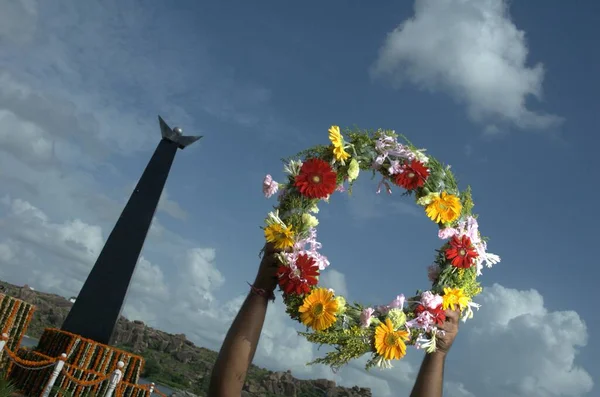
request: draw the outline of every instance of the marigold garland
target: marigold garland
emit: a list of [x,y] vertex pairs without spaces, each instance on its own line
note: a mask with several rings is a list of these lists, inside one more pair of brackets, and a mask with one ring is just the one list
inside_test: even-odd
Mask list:
[[[103,393],[107,386],[106,382],[97,383],[99,378],[104,378],[116,368],[118,361],[124,361],[123,382],[136,382],[144,363],[142,358],[116,348],[98,343],[71,333],[55,329],[46,329],[38,344],[38,348],[52,355],[58,354],[63,352],[67,353],[68,361],[57,381],[56,385],[64,390],[70,390],[76,396],[80,396],[92,391]],[[19,367],[15,367],[11,372],[17,386],[22,389],[25,394],[38,392],[39,382],[45,380],[43,376],[30,376],[37,373],[30,371],[21,371]],[[141,396],[146,394],[144,389],[129,386],[124,389],[126,396]],[[37,360],[45,361],[52,358],[39,352],[28,351],[23,353],[19,350],[19,357],[26,357],[22,354],[35,354],[36,361],[32,363],[39,365]]]
[[[406,345],[435,352],[437,328],[446,320],[445,309],[461,310],[463,321],[473,316],[473,310],[480,307],[471,300],[483,290],[477,280],[484,266],[490,267],[500,261],[499,256],[487,252],[487,241],[480,234],[476,215],[472,214],[473,203],[469,186],[461,192],[450,168],[411,144],[406,138],[388,130],[369,132],[354,130],[341,131],[337,125],[328,129],[329,145],[321,145],[308,149],[285,161],[286,182],[278,183],[268,174],[263,181],[263,194],[268,198],[278,193],[278,204],[265,220],[265,239],[282,252],[278,254],[281,264],[278,270],[279,284],[290,317],[307,326],[308,332],[299,333],[315,344],[333,346],[334,350],[311,363],[326,364],[336,369],[367,353],[372,353],[366,367],[390,367],[390,360],[402,358],[406,353]],[[417,204],[423,208],[426,216],[438,225],[438,238],[445,241],[427,272],[433,287],[427,291],[417,291],[417,295],[408,299],[399,294],[390,304],[370,307],[347,303],[343,297],[318,285],[318,277],[329,265],[329,261],[320,251],[322,247],[316,236],[318,205],[321,200],[327,201],[337,192],[350,191],[361,170],[372,172],[381,176],[377,193],[384,189],[391,194],[394,186],[404,189],[403,195],[413,196]]]

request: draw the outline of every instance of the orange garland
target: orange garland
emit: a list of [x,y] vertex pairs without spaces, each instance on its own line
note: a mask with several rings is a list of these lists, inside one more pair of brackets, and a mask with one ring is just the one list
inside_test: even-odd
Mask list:
[[56,362],[59,359],[51,359],[44,361],[36,361],[26,360],[22,359],[19,357],[7,347],[5,346],[4,350],[11,359],[20,364],[24,366],[38,367],[51,364]]
[[[83,364],[83,368],[78,365],[70,364],[63,369],[64,376],[60,382],[59,387],[73,387],[69,384],[74,383],[75,389],[75,395],[79,395],[87,387],[96,392],[100,389],[102,382],[109,378],[105,371],[99,372],[88,369],[93,360],[94,369],[102,368],[111,369],[108,373],[112,373],[116,367],[118,361],[127,362],[133,366],[131,371],[123,371],[123,378],[118,391],[119,395],[129,394],[133,391],[132,397],[149,396],[149,390],[139,385],[128,384],[126,381],[139,375],[141,369],[137,367],[145,364],[143,358],[120,349],[98,343],[71,333],[56,329],[46,329],[48,333],[45,343],[51,351],[63,350],[59,347],[66,341],[65,337],[70,338],[65,353],[70,354],[76,353],[75,364]],[[38,367],[56,362],[56,359],[40,352],[35,352],[36,356],[49,358],[43,361],[34,361],[21,359],[13,352],[7,349],[7,353],[15,361],[25,366]],[[9,322],[12,326],[19,311],[19,307],[24,308],[20,301],[13,302],[13,306],[7,309],[11,311]],[[88,381],[77,379],[76,371],[82,371],[81,375],[84,379],[90,376],[103,377]],[[26,318],[25,324],[30,321],[33,311],[31,309]],[[126,389],[131,385],[134,389],[130,391]],[[19,323],[23,323],[21,315]],[[161,395],[163,394],[157,391]]]
[[[89,365],[92,357],[95,351],[97,346],[94,344],[95,345],[91,345],[87,354],[86,355],[86,359],[83,366],[85,368],[89,368]],[[81,391],[81,386],[78,386],[76,390],[76,393]]]
[[21,346],[21,344],[23,337],[24,337],[29,325],[33,315],[35,311],[35,306],[31,305],[31,308],[29,312],[25,321],[25,324],[21,331],[21,334],[18,341],[17,346]]
[[20,305],[21,301],[17,300],[14,300],[14,305],[11,313],[3,330],[2,333],[8,333],[8,331],[12,326],[12,324],[17,313]]
[[[71,348],[77,338],[81,343],[86,343],[92,345],[101,345],[96,342],[90,339],[84,338],[78,335],[71,333],[67,331],[55,329],[48,329],[45,331],[51,331],[58,332],[65,335],[72,337],[71,343],[69,344],[69,348]],[[124,356],[130,359],[135,358],[140,359],[140,370],[145,364],[143,357],[139,356],[123,350],[110,346],[110,350],[116,353],[115,356]],[[83,351],[79,351],[76,360],[73,362],[77,363]],[[112,366],[114,358],[115,357],[111,357],[109,366]],[[133,375],[132,373],[131,376],[126,380],[130,380]]]
[[[76,334],[71,333],[67,331],[57,329],[53,328],[55,329],[48,329],[53,331],[57,331],[61,333],[78,339],[82,342],[85,342],[91,344],[97,344],[99,343],[90,339],[84,338]],[[111,350],[129,356],[135,356],[134,354],[131,353],[121,349],[115,348],[111,346],[110,345]],[[142,358],[140,356],[136,356],[140,358]]]
[[[139,385],[130,383],[123,381],[121,381],[118,385],[116,390],[115,391],[117,397],[119,397],[123,395],[123,390],[121,390],[121,388],[125,389],[127,387],[131,387],[138,390],[142,390],[145,392],[144,395],[150,395],[150,385]],[[165,393],[160,392],[155,386],[153,393],[155,393],[162,397],[169,397],[164,394]]]
[[[78,385],[77,388],[78,389],[81,387],[92,386],[96,385],[108,379],[110,375],[106,375],[102,378],[90,381],[87,381],[79,380],[69,373],[68,370],[63,367],[63,371],[62,371],[66,378]],[[79,368],[74,367],[74,371],[78,370]]]
[[[6,312],[8,309],[12,300],[10,298],[12,297],[9,297],[9,299],[7,302],[6,306],[0,313],[0,318],[3,318],[6,313]],[[4,303],[4,300],[7,296],[3,294],[0,294],[0,302]]]

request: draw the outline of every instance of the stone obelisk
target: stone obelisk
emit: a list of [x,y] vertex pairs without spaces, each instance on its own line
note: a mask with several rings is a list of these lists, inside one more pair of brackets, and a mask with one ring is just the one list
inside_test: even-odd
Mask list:
[[201,138],[200,136],[183,136],[181,128],[170,128],[159,115],[162,138],[104,246],[67,317],[62,326],[62,330],[76,334],[103,344],[108,344],[120,315],[133,274],[177,150],[183,149]]

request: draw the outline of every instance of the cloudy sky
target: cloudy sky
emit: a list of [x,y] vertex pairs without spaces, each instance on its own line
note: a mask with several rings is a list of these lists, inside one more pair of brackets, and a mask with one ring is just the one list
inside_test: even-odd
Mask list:
[[[197,344],[217,349],[254,275],[263,238],[259,226],[273,203],[261,197],[261,181],[265,173],[282,178],[281,158],[326,140],[329,125],[391,128],[406,134],[419,146],[453,167],[463,187],[471,183],[483,233],[491,237],[490,251],[502,255],[503,262],[483,275],[484,293],[477,301],[483,305],[475,319],[464,325],[447,363],[447,395],[451,397],[592,396],[600,371],[592,352],[600,351],[596,297],[598,220],[593,203],[599,192],[593,181],[600,169],[597,158],[600,60],[597,50],[599,3],[592,1],[527,0],[507,3],[501,0],[456,0],[297,2],[225,2],[105,0],[95,2],[18,0],[0,2],[0,279],[67,296],[76,295],[159,139],[157,114],[191,134],[205,134],[205,139],[178,154],[131,288],[124,314],[166,331],[184,333]],[[353,300],[374,304],[386,303],[398,295],[427,287],[426,269],[439,245],[435,228],[422,213],[399,195],[376,196],[374,183],[364,176],[352,198],[340,195],[320,211],[320,236],[332,264],[322,281]],[[270,308],[256,363],[274,370],[291,369],[297,377],[328,377],[342,384],[371,387],[377,396],[405,395],[412,385],[422,354],[414,350],[392,370],[364,372],[361,361],[336,374],[323,367],[304,367],[320,352],[296,336],[296,325],[286,317],[280,300]]]

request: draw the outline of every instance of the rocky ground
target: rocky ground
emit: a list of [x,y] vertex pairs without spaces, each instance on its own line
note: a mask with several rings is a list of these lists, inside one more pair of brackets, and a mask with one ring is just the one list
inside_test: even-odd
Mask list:
[[[123,317],[119,320],[112,344],[143,356],[147,360],[143,376],[147,379],[165,384],[177,389],[186,390],[175,394],[177,396],[205,396],[212,367],[216,357],[216,352],[195,345],[182,334],[170,334],[147,326],[141,321],[130,321]],[[311,380],[301,380],[292,376],[290,372],[273,372],[252,365],[247,380],[242,397],[259,396],[273,397],[277,396],[308,397],[319,396],[338,397],[372,396],[370,389],[356,387],[348,388],[337,386],[335,382],[323,379]],[[60,327],[71,306],[70,302],[62,296],[35,291],[26,286],[20,287],[0,281],[2,292],[36,305],[36,310],[27,333],[30,337],[38,338],[45,327]]]

